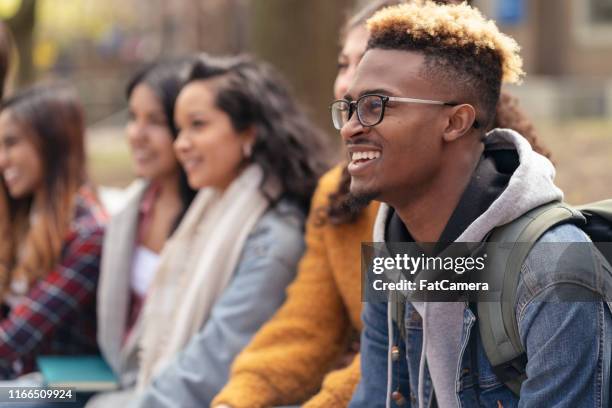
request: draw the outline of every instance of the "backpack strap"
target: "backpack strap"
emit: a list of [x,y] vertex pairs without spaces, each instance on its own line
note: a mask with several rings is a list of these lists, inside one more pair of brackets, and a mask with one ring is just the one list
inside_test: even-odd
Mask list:
[[608,221],[612,222],[612,199],[608,199],[597,202],[584,205],[576,207],[576,209],[588,215],[594,214],[600,216]]
[[560,224],[570,222],[583,223],[585,220],[581,213],[564,203],[553,202],[535,208],[512,222],[494,229],[486,240],[497,244],[488,248],[488,272],[496,274],[501,283],[500,301],[486,302],[478,302],[477,307],[479,328],[484,350],[496,376],[515,394],[519,395],[522,382],[526,379],[525,368],[527,360],[524,348],[521,341],[515,314],[516,293],[522,266],[536,241],[548,230]]
[[399,291],[392,291],[390,294],[390,303],[392,320],[396,324],[401,339],[405,341],[406,335],[405,316],[405,304],[407,300],[405,296]]

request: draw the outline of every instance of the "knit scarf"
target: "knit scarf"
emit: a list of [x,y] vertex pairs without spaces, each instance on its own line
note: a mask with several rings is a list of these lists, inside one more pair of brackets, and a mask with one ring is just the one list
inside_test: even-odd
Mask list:
[[142,391],[151,381],[185,346],[193,335],[203,327],[213,307],[228,284],[236,268],[248,235],[270,204],[259,188],[264,173],[259,166],[249,165],[223,193],[210,187],[199,191],[178,228],[165,245],[160,256],[160,264],[146,300],[143,312],[143,331],[140,354],[140,368],[137,387]]

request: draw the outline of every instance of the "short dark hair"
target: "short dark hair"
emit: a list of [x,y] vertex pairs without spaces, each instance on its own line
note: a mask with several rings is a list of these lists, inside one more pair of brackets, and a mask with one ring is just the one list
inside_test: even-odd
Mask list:
[[279,181],[284,195],[301,205],[306,211],[309,207],[311,197],[319,178],[329,165],[330,152],[325,134],[313,124],[291,94],[289,87],[280,74],[272,66],[245,55],[235,57],[215,58],[203,54],[193,68],[188,81],[203,80],[214,80],[215,106],[227,114],[235,131],[242,131],[254,126],[256,135],[250,161],[258,164],[264,172],[264,179],[261,186],[264,193],[266,181],[272,177]]
[[517,82],[523,74],[522,61],[518,53],[519,47],[513,39],[501,33],[493,22],[486,20],[480,12],[465,3],[455,5],[427,2],[423,4],[409,3],[387,8],[376,13],[367,23],[370,34],[368,49],[393,49],[419,52],[425,56],[424,76],[431,80],[432,84],[439,84],[446,89],[454,89],[456,94],[453,102],[473,104],[477,112],[477,118],[484,131],[493,122],[502,82]]

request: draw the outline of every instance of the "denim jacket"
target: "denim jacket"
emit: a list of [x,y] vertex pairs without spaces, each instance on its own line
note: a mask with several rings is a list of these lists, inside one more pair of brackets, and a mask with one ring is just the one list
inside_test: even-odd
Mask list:
[[[600,281],[602,276],[609,278],[612,273],[605,266],[586,258],[580,261],[581,269],[564,268],[564,273],[558,273],[556,255],[550,253],[541,242],[589,242],[589,238],[578,228],[572,225],[563,225],[546,232],[532,249],[522,267],[515,308],[520,337],[527,354],[527,379],[523,382],[519,399],[495,376],[482,346],[475,309],[466,306],[463,316],[460,359],[455,379],[457,403],[461,407],[609,407],[611,403],[610,363],[612,351],[612,304],[603,301],[577,302],[544,301],[554,290],[566,284],[574,293],[604,294],[604,286],[610,283]],[[418,398],[419,366],[423,333],[421,317],[410,303],[406,304],[405,315],[406,336],[400,341],[398,327],[388,327],[387,303],[367,303],[363,312],[364,329],[362,333],[361,356],[362,378],[350,404],[350,408],[383,407],[390,391],[397,391],[394,398],[388,398],[392,407],[436,407],[430,375],[425,371],[424,400],[420,405]],[[387,353],[389,344],[399,344],[399,358],[387,366]],[[396,338],[389,339],[389,332]]]

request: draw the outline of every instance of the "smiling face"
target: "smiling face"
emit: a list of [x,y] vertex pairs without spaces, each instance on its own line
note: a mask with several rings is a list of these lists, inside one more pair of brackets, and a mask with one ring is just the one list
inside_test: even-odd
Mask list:
[[43,164],[42,159],[37,149],[32,140],[31,130],[15,119],[9,110],[4,110],[0,115],[0,170],[2,175],[2,179],[7,187],[9,193],[12,198],[17,199],[24,198],[35,194],[37,190],[41,188],[43,181]]
[[357,67],[363,56],[366,49],[368,38],[368,32],[364,24],[349,31],[347,35],[341,52],[338,58],[338,71],[334,86],[334,93],[335,99],[339,99],[343,98],[352,82],[356,72]]
[[137,175],[151,180],[155,180],[176,174],[179,167],[172,146],[173,140],[171,131],[160,100],[153,90],[142,82],[134,88],[129,99],[129,113],[130,117],[126,129],[128,142],[132,152],[134,170]]
[[174,145],[178,157],[187,174],[189,185],[195,189],[210,187],[225,189],[239,174],[245,165],[244,154],[244,145],[252,145],[254,138],[252,130],[238,132],[234,129],[229,115],[215,105],[216,91],[212,81],[197,80],[187,84],[181,91],[176,101],[175,117],[177,125],[180,130],[179,135]]
[[[349,151],[350,161],[348,168],[351,178],[351,194],[360,197],[374,198],[391,204],[405,201],[408,196],[414,196],[426,190],[442,167],[443,133],[449,121],[443,106],[406,103],[388,102],[386,106],[383,121],[374,127],[364,127],[359,124],[355,113],[341,130],[341,134]],[[448,96],[440,93],[421,75],[425,57],[420,53],[396,50],[371,49],[366,53],[359,66],[355,80],[347,93],[354,100],[365,94],[374,93],[392,96],[439,100],[449,100]]]

